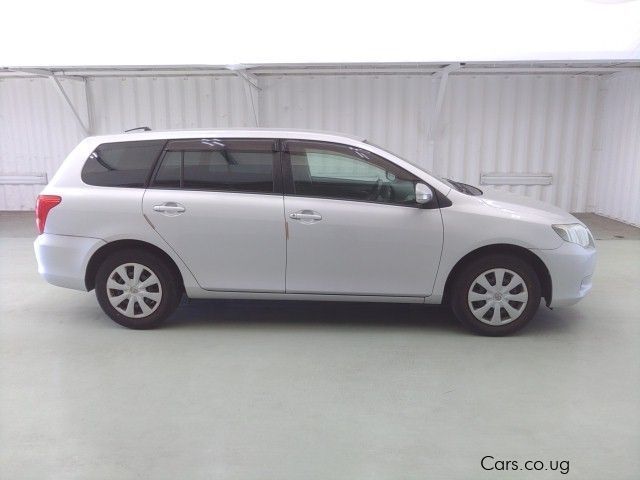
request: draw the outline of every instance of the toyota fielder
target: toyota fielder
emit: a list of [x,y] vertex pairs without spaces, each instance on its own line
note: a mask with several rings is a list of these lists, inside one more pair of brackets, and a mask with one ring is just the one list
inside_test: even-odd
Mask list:
[[318,132],[255,129],[165,132],[143,132],[86,138],[72,151],[37,200],[36,215],[40,234],[34,243],[39,272],[52,285],[87,291],[95,290],[100,307],[117,323],[132,328],[155,328],[173,312],[183,294],[191,298],[268,299],[448,304],[460,322],[477,332],[493,336],[511,333],[532,319],[542,299],[549,307],[564,307],[579,301],[591,287],[596,255],[592,234],[578,219],[551,205],[499,191],[487,191],[438,177],[362,139]]

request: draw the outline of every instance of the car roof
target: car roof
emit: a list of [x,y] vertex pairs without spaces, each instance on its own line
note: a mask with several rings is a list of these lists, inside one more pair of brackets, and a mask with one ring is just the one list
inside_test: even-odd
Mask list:
[[[451,191],[451,187],[430,174],[423,169],[406,161],[394,154],[366,141],[363,137],[324,131],[297,129],[269,128],[227,128],[223,129],[203,129],[148,131],[139,131],[110,135],[103,135],[87,137],[68,156],[76,161],[64,162],[80,169],[89,155],[99,144],[132,141],[207,138],[271,138],[313,140],[339,143],[369,150],[392,161],[420,178],[427,176],[426,181],[433,186],[439,187],[440,191],[446,195]],[[65,175],[65,169],[61,167],[49,184],[54,184]]]
[[101,143],[150,140],[223,137],[230,138],[284,138],[329,141],[343,141],[348,140],[358,142],[364,142],[365,138],[346,134],[332,132],[300,129],[262,128],[225,128],[223,129],[206,129],[139,131],[109,135],[100,135],[89,137]]

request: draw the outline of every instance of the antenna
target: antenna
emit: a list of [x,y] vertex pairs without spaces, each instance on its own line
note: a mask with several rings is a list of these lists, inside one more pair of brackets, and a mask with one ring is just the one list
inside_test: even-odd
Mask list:
[[140,130],[145,131],[151,131],[151,128],[147,126],[140,126],[142,127],[138,127],[130,129],[123,131],[126,133],[132,132]]

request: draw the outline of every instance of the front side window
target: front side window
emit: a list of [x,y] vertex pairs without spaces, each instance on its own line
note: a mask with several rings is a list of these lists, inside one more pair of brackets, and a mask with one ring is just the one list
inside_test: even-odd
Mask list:
[[178,140],[169,143],[153,182],[152,186],[158,188],[180,188],[194,190],[224,191],[254,193],[272,193],[274,189],[273,167],[276,151],[273,140],[254,140],[201,139],[197,140]]
[[287,143],[287,150],[291,165],[294,195],[405,205],[415,205],[415,185],[419,179],[396,165],[368,151],[347,146],[320,142],[310,142],[292,141]]
[[115,187],[144,187],[153,165],[161,152],[165,142],[161,141],[134,141],[103,144],[97,147],[84,164],[81,174],[82,181],[89,185]]

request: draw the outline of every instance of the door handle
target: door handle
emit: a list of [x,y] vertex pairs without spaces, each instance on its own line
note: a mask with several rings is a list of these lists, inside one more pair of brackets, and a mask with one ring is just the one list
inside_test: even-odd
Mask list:
[[160,205],[154,205],[153,210],[157,212],[172,214],[177,214],[185,212],[186,208],[182,205],[174,202],[167,202]]
[[309,210],[302,210],[297,212],[288,214],[291,219],[300,220],[304,222],[311,222],[318,221],[322,220],[322,216],[317,212]]

